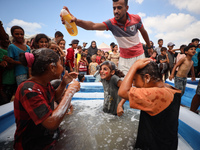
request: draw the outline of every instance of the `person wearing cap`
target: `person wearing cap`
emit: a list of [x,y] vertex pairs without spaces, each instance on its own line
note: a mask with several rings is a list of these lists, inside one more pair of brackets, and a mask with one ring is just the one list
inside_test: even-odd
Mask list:
[[198,45],[200,40],[198,38],[194,38],[194,40],[193,38],[190,44],[195,45],[196,49],[196,53],[195,54],[192,58],[192,61],[194,62],[194,66],[193,64],[194,67],[195,75],[197,77],[199,72],[198,69],[198,56],[200,52],[200,48],[198,48]]
[[[87,21],[78,19],[72,15],[69,11],[67,7],[64,6],[63,9],[65,9],[69,12],[72,17],[71,22],[75,22],[77,26],[87,30],[110,30],[114,36],[118,43],[119,47],[120,55],[119,64],[119,68],[124,74],[128,74],[127,73],[134,62],[139,59],[145,57],[143,47],[141,42],[140,42],[138,29],[139,30],[143,38],[146,43],[148,48],[151,48],[149,37],[147,32],[145,29],[141,19],[139,15],[130,14],[127,12],[129,8],[128,4],[128,0],[113,0],[113,7],[112,7],[114,15],[114,18],[110,19],[107,20],[102,23],[95,23],[91,21]],[[61,14],[61,18],[63,25],[64,21]]]
[[85,42],[83,42],[82,50],[85,50],[86,48],[87,43]]
[[71,47],[67,49],[66,62],[65,63],[66,69],[68,72],[72,72],[74,67],[74,51],[77,47],[79,42],[79,40],[75,39],[74,40],[73,39],[69,45],[71,46]]
[[174,65],[174,59],[175,55],[174,57],[175,51],[174,53],[173,49],[175,45],[174,43],[170,42],[167,44],[168,49],[167,52],[169,60],[169,66],[170,74],[172,70]]

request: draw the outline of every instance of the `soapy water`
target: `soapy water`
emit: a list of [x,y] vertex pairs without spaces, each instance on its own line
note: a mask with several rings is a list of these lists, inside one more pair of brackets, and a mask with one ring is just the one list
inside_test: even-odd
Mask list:
[[[131,109],[127,103],[125,103],[124,108],[124,114],[120,117],[102,112],[103,100],[92,100],[76,101],[71,101],[74,108],[73,114],[66,116],[60,125],[61,133],[59,138],[56,144],[53,148],[53,150],[67,150],[65,149],[74,150],[132,150],[135,143],[137,134],[139,118],[139,110]],[[14,132],[16,127],[13,124],[13,129],[6,135],[0,136],[0,149],[5,150],[9,150],[13,149]]]
[[53,149],[83,150],[132,150],[136,140],[138,125],[139,115],[139,111],[134,109],[130,109],[129,105],[125,103],[124,115],[120,117],[102,112],[103,100],[89,100],[87,101],[71,101],[74,108],[73,114],[65,117],[60,126],[61,128],[61,133],[60,137],[58,141]]

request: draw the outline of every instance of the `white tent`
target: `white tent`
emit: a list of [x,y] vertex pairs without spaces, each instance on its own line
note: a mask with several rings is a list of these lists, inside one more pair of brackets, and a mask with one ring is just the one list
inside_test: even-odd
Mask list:
[[103,42],[104,43],[101,43],[98,47],[98,49],[100,49],[104,51],[105,52],[107,52],[111,50],[110,47],[111,46],[109,46]]

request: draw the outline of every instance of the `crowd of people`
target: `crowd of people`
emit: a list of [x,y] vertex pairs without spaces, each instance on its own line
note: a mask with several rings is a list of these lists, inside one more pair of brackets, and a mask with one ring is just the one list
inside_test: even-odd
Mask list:
[[[116,39],[118,44],[111,42],[109,52],[98,49],[96,41],[91,41],[89,48],[85,41],[81,46],[78,39],[73,39],[66,47],[68,41],[64,41],[64,35],[59,31],[55,32],[54,39],[50,39],[47,35],[42,33],[38,34],[29,41],[24,39],[25,32],[23,28],[19,26],[14,26],[11,28],[12,42],[8,36],[1,25],[0,48],[0,105],[4,104],[14,100],[14,110],[17,128],[15,134],[14,149],[50,149],[54,144],[59,134],[59,125],[66,114],[72,113],[73,109],[71,102],[72,97],[80,88],[80,83],[74,79],[78,78],[80,82],[84,82],[84,75],[94,75],[98,82],[102,82],[104,89],[104,97],[103,112],[120,116],[124,113],[123,109],[123,105],[127,99],[131,108],[141,109],[141,112],[138,133],[135,148],[142,149],[177,149],[178,142],[178,119],[181,97],[184,93],[187,79],[189,76],[193,80],[200,75],[200,47],[198,38],[191,39],[191,43],[185,45],[181,45],[179,49],[174,49],[175,43],[169,42],[165,48],[163,39],[158,39],[158,48],[151,42],[139,16],[128,13],[128,0],[113,0],[113,6],[114,18],[109,19],[102,23],[95,23],[78,19],[71,14],[67,7],[63,8],[68,10],[72,18],[71,22],[75,22],[76,25],[87,30],[110,30]],[[192,101],[191,111],[197,112],[200,102],[200,80],[199,82],[196,93]],[[168,78],[171,79],[175,78],[176,89],[163,82]],[[139,30],[146,44],[142,44],[139,40],[138,32]],[[62,16],[61,17],[62,22],[64,22]]]

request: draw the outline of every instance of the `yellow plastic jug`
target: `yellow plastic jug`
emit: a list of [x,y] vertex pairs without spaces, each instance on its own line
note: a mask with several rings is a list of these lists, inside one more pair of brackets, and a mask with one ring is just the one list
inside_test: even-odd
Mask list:
[[67,10],[63,9],[61,10],[61,14],[65,23],[65,27],[70,35],[72,36],[76,36],[78,33],[77,27],[75,23],[76,22],[72,22],[72,24],[70,21],[72,17],[71,16],[68,12]]

